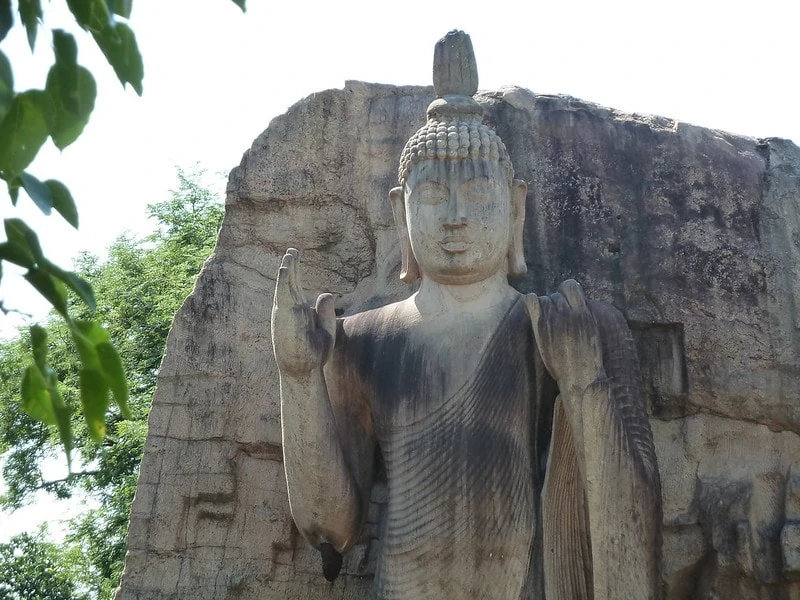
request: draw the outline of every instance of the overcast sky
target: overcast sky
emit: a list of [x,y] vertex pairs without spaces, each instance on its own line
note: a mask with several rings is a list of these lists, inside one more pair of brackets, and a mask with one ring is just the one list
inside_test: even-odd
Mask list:
[[[540,93],[566,94],[626,111],[656,114],[753,137],[786,137],[800,142],[799,67],[800,12],[796,0],[724,1],[715,0],[625,1],[529,1],[457,2],[406,0],[401,3],[249,0],[245,15],[229,0],[136,0],[131,20],[145,63],[144,97],[123,89],[87,34],[78,31],[79,61],[92,70],[98,82],[98,99],[92,118],[80,140],[60,154],[50,143],[29,170],[40,179],[58,178],[69,186],[78,204],[82,226],[77,234],[57,216],[42,217],[22,193],[17,211],[1,199],[2,217],[22,216],[42,234],[45,252],[66,268],[81,248],[100,254],[122,231],[145,232],[153,225],[146,221],[146,204],[164,200],[176,184],[175,166],[191,169],[196,162],[212,173],[229,171],[271,119],[308,94],[356,80],[396,84],[430,84],[433,46],[446,32],[457,27],[470,33],[477,57],[481,90],[516,84]],[[19,26],[0,45],[14,66],[17,90],[42,87],[52,58],[49,31],[42,31],[33,58]],[[6,303],[39,314],[42,308],[17,277],[7,274],[0,286],[0,295]],[[62,0],[45,3],[46,26],[76,30]],[[0,336],[19,322],[0,315]]]

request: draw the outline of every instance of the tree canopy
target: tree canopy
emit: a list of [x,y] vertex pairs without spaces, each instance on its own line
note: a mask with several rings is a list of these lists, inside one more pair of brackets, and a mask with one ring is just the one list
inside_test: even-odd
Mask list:
[[[122,235],[110,248],[106,261],[84,253],[76,262],[76,272],[93,286],[97,297],[95,316],[116,348],[130,388],[128,420],[119,408],[112,406],[107,418],[107,436],[98,444],[79,409],[70,416],[78,467],[69,477],[56,481],[47,480],[42,468],[45,458],[58,454],[60,435],[18,408],[21,381],[18,373],[25,368],[31,332],[23,332],[19,339],[0,344],[0,452],[6,460],[3,473],[7,491],[0,499],[0,506],[12,510],[30,501],[37,490],[44,490],[64,499],[81,489],[100,503],[72,522],[65,547],[79,549],[87,564],[78,583],[98,598],[110,598],[121,577],[127,525],[146,433],[146,420],[172,318],[190,291],[206,257],[212,252],[224,209],[215,195],[201,185],[197,177],[178,171],[178,187],[169,199],[149,206],[149,215],[157,220],[157,231],[141,240]],[[53,316],[41,327],[60,396],[69,404],[81,395],[81,359],[73,349],[73,338],[65,321]],[[69,309],[80,319],[89,310],[76,296],[68,297]],[[5,568],[0,558],[0,573]]]
[[[21,407],[35,420],[57,427],[60,441],[69,458],[75,443],[72,426],[75,409],[79,402],[89,437],[99,442],[107,434],[106,415],[112,398],[122,416],[129,416],[129,393],[120,356],[101,320],[95,316],[95,293],[90,282],[76,272],[61,268],[44,255],[37,233],[19,218],[4,219],[5,242],[0,243],[0,279],[6,262],[27,270],[24,277],[52,306],[61,318],[78,356],[78,396],[66,399],[60,392],[58,372],[63,369],[48,352],[47,330],[37,325],[31,326],[27,341],[30,348],[20,387]],[[56,179],[42,180],[27,170],[49,138],[61,151],[80,138],[95,106],[97,88],[93,74],[78,63],[78,45],[73,34],[62,29],[52,29],[51,34],[53,58],[43,89],[15,91],[13,65],[7,56],[0,50],[0,180],[5,181],[10,202],[16,206],[21,188],[44,214],[58,213],[76,229],[79,224],[78,210],[68,187]],[[133,0],[65,0],[76,24],[99,48],[123,86],[129,85],[141,96],[143,89],[144,67],[134,32],[127,22],[131,14]],[[44,15],[42,0],[17,0],[18,22],[25,30],[31,51],[35,50]],[[12,0],[0,0],[0,43],[4,40],[15,23]],[[246,0],[231,0],[244,11]],[[0,299],[0,311],[9,311]]]
[[[9,264],[23,269],[25,280],[53,306],[54,313],[44,325],[33,325],[17,339],[0,344],[0,444],[6,490],[0,505],[9,510],[27,503],[39,489],[67,499],[79,488],[99,499],[99,506],[73,522],[65,545],[53,546],[40,537],[18,536],[0,547],[0,599],[81,598],[86,589],[96,598],[109,598],[121,575],[127,522],[146,430],[146,418],[171,317],[189,291],[203,260],[211,251],[223,210],[209,194],[181,171],[179,188],[170,201],[150,206],[151,215],[159,220],[159,231],[144,240],[122,237],[113,245],[106,261],[84,254],[71,272],[44,256],[38,234],[21,219],[8,217],[2,222],[6,240],[0,243],[0,280]],[[16,206],[22,190],[46,216],[56,212],[72,227],[79,228],[78,207],[65,183],[30,172],[33,160],[49,139],[61,151],[79,139],[95,107],[97,91],[94,75],[78,62],[78,36],[87,36],[101,51],[121,83],[143,94],[144,65],[129,21],[133,0],[65,0],[79,31],[49,30],[53,53],[52,64],[41,89],[15,90],[13,61],[0,50],[0,180],[4,181],[10,203]],[[23,27],[32,53],[40,40],[45,7],[42,0],[0,0],[0,43],[14,27]],[[61,480],[46,480],[41,464],[61,446],[66,452],[70,474]],[[60,570],[76,552],[86,559],[86,569]],[[74,586],[63,583],[61,573],[72,574]],[[72,453],[76,453],[80,467],[72,473]],[[53,575],[48,582],[39,577],[39,568]],[[246,0],[231,0],[244,11]],[[0,298],[0,313],[11,311]]]
[[41,534],[35,536],[24,533],[13,537],[8,543],[0,543],[0,600],[84,600],[88,597],[78,589],[74,580],[73,565],[75,556],[67,556],[54,544],[45,540]]

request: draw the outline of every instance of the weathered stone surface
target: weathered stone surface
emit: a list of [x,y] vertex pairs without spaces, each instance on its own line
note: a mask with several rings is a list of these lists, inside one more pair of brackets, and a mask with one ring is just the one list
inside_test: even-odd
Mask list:
[[[515,284],[521,291],[545,293],[570,276],[582,282],[590,297],[610,301],[623,311],[637,337],[663,483],[664,511],[664,571],[668,598],[800,599],[800,483],[800,185],[800,150],[787,140],[753,140],[651,116],[625,114],[566,97],[538,96],[515,87],[479,95],[490,123],[507,144],[518,176],[528,182],[526,233],[527,276]],[[343,574],[333,585],[322,580],[318,555],[299,538],[289,515],[282,466],[277,380],[268,327],[274,277],[286,246],[302,250],[306,295],[333,292],[339,311],[349,313],[403,298],[411,292],[399,281],[400,253],[386,194],[394,184],[402,144],[420,126],[432,93],[429,88],[395,87],[350,82],[342,90],[325,91],[299,102],[258,137],[230,178],[225,219],[216,250],[174,322],[160,376],[131,524],[126,569],[120,598],[366,598],[376,545],[375,525],[364,534],[364,544],[346,558]]]
[[665,536],[664,557],[665,577],[675,598],[737,597],[783,597],[769,592],[787,580],[782,572],[786,545],[781,541],[782,529],[791,508],[791,500],[787,492],[787,474],[800,456],[800,437],[790,431],[772,432],[765,425],[700,413],[669,421],[653,420],[653,426],[663,485]]

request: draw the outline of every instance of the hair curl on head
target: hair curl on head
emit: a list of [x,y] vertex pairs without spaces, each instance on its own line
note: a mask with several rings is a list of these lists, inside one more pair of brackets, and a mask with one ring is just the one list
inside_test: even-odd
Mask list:
[[430,159],[445,160],[453,160],[486,158],[500,164],[508,178],[509,182],[513,180],[514,172],[512,164],[504,143],[491,128],[476,120],[461,120],[454,119],[445,121],[430,120],[409,139],[402,152],[398,172],[398,180],[401,186],[405,185],[413,166],[422,161]]
[[514,173],[510,158],[503,142],[493,130],[482,122],[483,108],[472,97],[478,89],[477,67],[471,42],[469,36],[462,31],[450,32],[436,44],[434,55],[433,80],[437,98],[427,108],[427,123],[408,140],[401,154],[398,175],[399,185],[404,186],[414,165],[422,161],[431,159],[440,160],[487,159],[499,163],[507,175],[510,184],[513,179]]

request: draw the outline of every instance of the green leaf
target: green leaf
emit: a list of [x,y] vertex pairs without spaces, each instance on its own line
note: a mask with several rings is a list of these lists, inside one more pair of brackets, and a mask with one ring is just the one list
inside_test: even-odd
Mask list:
[[73,340],[77,348],[81,363],[86,368],[101,369],[101,367],[94,343],[82,333],[76,322],[71,322],[69,325]]
[[21,20],[26,29],[29,46],[33,51],[35,44],[38,27],[42,19],[42,9],[40,0],[19,0],[18,5],[18,9]]
[[67,32],[61,29],[55,29],[52,31],[53,37],[53,45],[56,62],[66,65],[77,65],[77,45],[73,36]]
[[10,0],[0,0],[0,41],[2,41],[7,35],[13,25],[13,15]]
[[106,433],[105,416],[108,406],[108,386],[105,378],[100,371],[93,369],[81,368],[80,376],[81,401],[85,419],[91,438],[97,442],[101,442]]
[[47,356],[47,333],[45,329],[38,325],[33,325],[30,329],[32,351],[35,365],[43,372],[46,372]]
[[85,127],[94,108],[97,90],[94,78],[88,70],[77,65],[77,47],[73,36],[61,30],[53,30],[53,39],[56,61],[49,71],[46,84],[46,90],[55,108],[53,121],[50,132],[57,147],[62,150],[77,139]]
[[64,284],[45,271],[37,267],[33,267],[27,272],[24,277],[46,299],[65,319],[68,315],[67,300],[67,293]]
[[[47,330],[40,326],[35,325],[30,328],[31,344],[34,364],[26,370],[23,380],[23,398],[27,397],[27,406],[26,411],[33,417],[49,424],[56,424],[59,432],[59,437],[67,455],[68,465],[71,469],[71,455],[73,440],[71,418],[72,410],[65,403],[58,388],[58,382],[55,372],[47,362],[48,345],[47,340]],[[47,397],[41,392],[44,385]]]
[[[54,371],[47,361],[47,331],[41,326],[35,325],[30,328],[32,350],[35,366],[38,370],[38,375],[43,379],[50,402],[45,404],[52,409],[52,418],[58,429],[61,442],[65,449],[69,466],[71,462],[71,453],[73,441],[71,419],[71,408],[66,405],[58,388],[58,381]],[[32,378],[36,378],[35,373]],[[50,412],[48,409],[48,418]]]
[[138,95],[142,96],[143,64],[134,33],[125,23],[118,23],[99,32],[92,32],[97,44],[114,70],[124,87],[128,82],[134,89]]
[[7,180],[13,179],[22,173],[30,164],[47,138],[50,130],[49,119],[52,109],[52,102],[44,91],[30,90],[15,95],[8,110],[0,124],[0,176]]
[[26,246],[21,246],[17,243],[7,241],[0,244],[0,260],[5,260],[12,263],[26,268],[30,268],[34,266],[36,262],[34,257]]
[[19,189],[21,186],[21,182],[17,176],[16,178],[10,179],[7,183],[8,192],[13,206],[16,206],[18,199],[19,193]]
[[72,414],[71,408],[65,404],[62,397],[55,384],[49,391],[61,442],[64,447],[66,452],[69,472],[71,472],[71,451],[73,447],[73,438],[71,418]]
[[98,322],[91,320],[76,320],[75,325],[82,335],[94,345],[109,342],[110,338],[109,334]]
[[94,34],[101,31],[106,28],[113,26],[113,18],[104,0],[67,0],[67,5],[78,23],[84,30],[87,30]]
[[62,269],[48,260],[43,258],[40,262],[43,269],[44,269],[60,280],[76,293],[86,304],[93,312],[96,308],[96,302],[93,291],[90,284],[84,279],[73,272]]
[[[13,74],[10,62],[4,53],[0,52],[0,120],[2,120],[10,107],[14,96],[13,87]],[[2,25],[0,25],[0,32],[1,34]],[[2,8],[0,5],[0,12],[2,12]],[[1,5],[3,0],[0,0]],[[3,35],[0,35],[1,40]]]
[[22,186],[33,201],[43,214],[48,215],[51,213],[53,205],[52,197],[49,188],[43,183],[31,174],[23,172],[19,178],[22,183]]
[[100,324],[95,321],[85,320],[76,320],[69,323],[73,341],[75,342],[83,367],[88,369],[92,369],[102,372],[103,368],[97,350],[98,345],[109,341],[109,334]]
[[[54,102],[56,109],[54,116],[54,124],[50,131],[55,145],[62,150],[74,142],[82,133],[94,108],[97,90],[95,80],[91,73],[85,67],[77,67],[77,75],[76,88],[66,91],[57,80],[52,80],[48,77],[46,88]],[[69,100],[74,108],[70,108],[64,101]],[[59,68],[55,66],[51,68],[51,73]]]
[[233,0],[234,4],[235,4],[243,11],[241,12],[245,12],[246,8],[245,6],[246,2],[246,0]]
[[126,378],[120,357],[113,345],[108,342],[97,344],[96,349],[108,383],[112,391],[115,400],[124,418],[130,419],[131,415],[128,403],[128,396],[129,392]]
[[[53,44],[55,59],[55,64],[48,75],[48,77],[54,73],[55,78],[64,90],[68,92],[77,86],[77,45],[72,35],[60,29],[54,29],[52,33],[53,37]],[[65,104],[70,105],[71,101],[67,92],[65,99],[62,100]]]
[[72,196],[68,188],[58,180],[51,179],[44,182],[51,194],[53,208],[62,215],[65,220],[77,229],[79,224],[79,219],[76,205]]
[[15,244],[29,252],[35,261],[41,261],[44,257],[38,239],[38,235],[20,219],[16,218],[10,219],[5,219],[4,224],[5,231],[8,242]]
[[129,20],[132,9],[132,0],[106,0],[106,3],[110,12]]
[[38,368],[34,365],[29,365],[25,370],[23,377],[21,388],[22,402],[23,409],[33,418],[47,424],[56,424],[56,419],[50,397],[45,380]]

